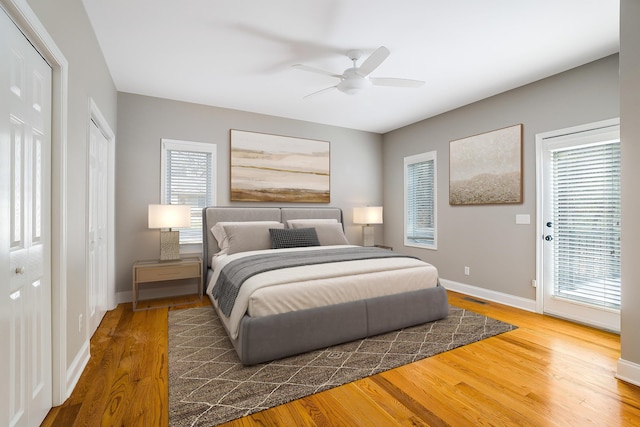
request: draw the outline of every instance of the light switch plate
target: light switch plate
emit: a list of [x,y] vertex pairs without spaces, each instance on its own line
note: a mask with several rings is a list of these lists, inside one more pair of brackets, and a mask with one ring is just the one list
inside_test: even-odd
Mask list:
[[521,225],[531,224],[530,223],[530,215],[528,214],[516,214],[515,223]]

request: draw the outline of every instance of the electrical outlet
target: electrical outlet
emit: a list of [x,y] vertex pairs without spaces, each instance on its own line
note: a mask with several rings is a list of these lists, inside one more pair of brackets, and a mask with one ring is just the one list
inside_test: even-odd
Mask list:
[[467,266],[465,266],[464,269],[464,274],[467,276],[471,275],[470,274],[470,268]]
[[81,313],[79,314],[78,323],[78,331],[80,332],[82,331],[83,323],[83,314]]

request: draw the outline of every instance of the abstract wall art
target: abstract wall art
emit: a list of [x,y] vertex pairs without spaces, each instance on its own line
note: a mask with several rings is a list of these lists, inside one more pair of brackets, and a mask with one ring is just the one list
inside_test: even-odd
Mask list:
[[469,205],[522,203],[522,124],[508,127],[456,140],[450,142],[450,173],[449,200],[451,205]]
[[330,142],[324,141],[237,130],[230,130],[230,141],[231,201],[283,202],[330,203]]

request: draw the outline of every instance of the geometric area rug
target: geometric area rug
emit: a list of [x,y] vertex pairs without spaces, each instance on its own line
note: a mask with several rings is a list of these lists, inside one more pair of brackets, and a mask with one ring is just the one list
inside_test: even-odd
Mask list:
[[458,307],[450,306],[449,315],[443,319],[270,362],[251,366],[244,366],[240,363],[229,339],[213,308],[208,306],[188,309],[169,311],[169,423],[170,427],[195,426],[213,426],[328,389],[369,376],[474,342],[515,329],[515,326]]

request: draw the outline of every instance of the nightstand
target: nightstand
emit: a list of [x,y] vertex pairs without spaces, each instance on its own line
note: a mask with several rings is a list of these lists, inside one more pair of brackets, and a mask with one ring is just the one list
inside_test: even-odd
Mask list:
[[[145,261],[137,261],[133,266],[133,311],[162,307],[187,304],[202,300],[203,289],[202,266],[202,259],[199,257],[190,257],[172,261],[161,261],[157,260]],[[154,304],[154,300],[145,300],[141,301],[139,298],[139,288],[147,284],[170,283],[179,280],[184,280],[186,279],[192,279],[197,281],[198,295],[191,295],[189,299],[182,295],[176,298],[177,302],[173,302],[169,304]]]

